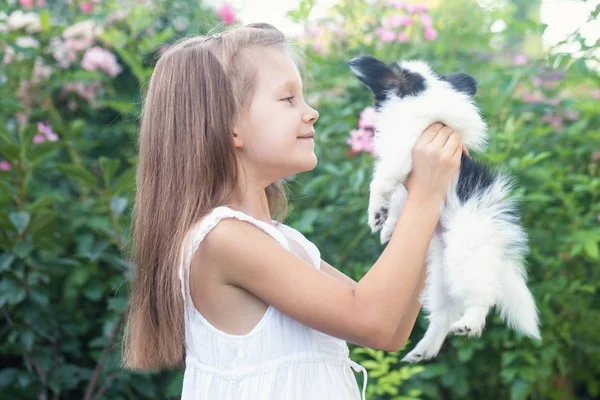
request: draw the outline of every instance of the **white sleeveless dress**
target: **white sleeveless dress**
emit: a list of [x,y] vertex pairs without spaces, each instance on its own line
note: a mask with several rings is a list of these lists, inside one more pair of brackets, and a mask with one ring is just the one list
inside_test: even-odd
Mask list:
[[191,230],[185,244],[182,248],[183,256],[179,271],[185,305],[186,364],[181,400],[360,400],[361,396],[353,370],[364,373],[362,396],[364,400],[367,380],[367,374],[364,368],[349,358],[349,350],[345,341],[320,332],[302,324],[270,306],[260,321],[248,334],[234,335],[223,332],[209,323],[194,306],[189,291],[189,267],[192,256],[207,233],[223,218],[234,218],[251,223],[267,233],[288,250],[290,246],[287,240],[293,240],[310,254],[314,268],[320,268],[320,253],[316,246],[295,229],[274,221],[271,225],[238,211],[222,206],[216,208]]

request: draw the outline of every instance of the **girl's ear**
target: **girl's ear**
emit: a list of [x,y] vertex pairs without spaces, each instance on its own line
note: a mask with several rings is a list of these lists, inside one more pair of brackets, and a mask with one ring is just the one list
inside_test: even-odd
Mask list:
[[234,132],[233,135],[232,141],[235,148],[242,148],[243,146],[243,142],[240,136]]

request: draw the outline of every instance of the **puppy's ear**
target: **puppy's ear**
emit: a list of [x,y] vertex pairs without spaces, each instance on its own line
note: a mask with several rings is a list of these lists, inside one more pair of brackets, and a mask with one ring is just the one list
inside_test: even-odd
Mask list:
[[394,94],[401,98],[410,95],[415,95],[425,89],[425,82],[423,77],[417,73],[401,68],[398,64],[394,63],[389,66],[376,58],[371,56],[361,56],[353,59],[348,62],[349,66],[356,77],[362,82],[374,93],[376,104],[385,100],[389,94]]
[[472,97],[476,94],[477,90],[477,81],[471,76],[465,73],[455,73],[442,76],[442,79],[450,83],[456,91],[462,92]]
[[370,56],[360,56],[350,60],[348,63],[354,75],[370,89],[376,96],[381,95],[388,89],[388,82],[394,79],[394,73],[386,64],[374,57]]

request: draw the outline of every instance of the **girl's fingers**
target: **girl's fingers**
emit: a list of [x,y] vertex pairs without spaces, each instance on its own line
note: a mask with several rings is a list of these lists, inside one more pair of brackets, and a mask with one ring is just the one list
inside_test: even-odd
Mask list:
[[448,140],[449,140],[453,133],[453,131],[451,127],[447,126],[443,126],[435,137],[429,144],[431,146],[437,147],[439,148],[443,148]]
[[434,139],[440,130],[444,125],[440,123],[434,123],[426,128],[424,132],[422,134],[418,142],[423,145],[428,144]]

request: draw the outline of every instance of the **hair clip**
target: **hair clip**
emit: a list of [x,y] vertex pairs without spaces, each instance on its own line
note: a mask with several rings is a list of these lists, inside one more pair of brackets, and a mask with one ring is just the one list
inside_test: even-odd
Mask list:
[[220,33],[216,34],[214,34],[213,33],[212,38],[217,40],[222,38],[222,34]]

